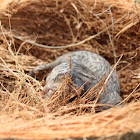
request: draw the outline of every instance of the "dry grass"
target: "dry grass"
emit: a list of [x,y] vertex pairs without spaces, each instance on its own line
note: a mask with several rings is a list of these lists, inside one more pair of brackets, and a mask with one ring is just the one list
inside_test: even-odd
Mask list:
[[[140,43],[139,39],[140,33],[140,15],[139,11],[140,5],[127,0],[106,2],[105,0],[96,1],[75,0],[65,1],[61,0],[39,1],[23,1],[6,4],[7,11],[4,7],[0,14],[1,25],[0,44],[0,118],[0,138],[7,138],[42,139],[78,137],[89,137],[91,136],[100,137],[116,135],[120,135],[131,131],[136,132],[140,130],[140,119],[139,115],[140,109],[140,87],[139,83],[140,79]],[[105,79],[98,84],[98,89],[94,91],[95,87],[90,91],[82,96],[79,96],[83,87],[77,89],[68,75],[67,75],[59,89],[49,101],[45,100],[42,94],[42,88],[44,84],[44,78],[49,72],[38,74],[35,79],[25,74],[37,65],[53,61],[58,56],[73,50],[87,50],[98,53],[103,56],[113,65],[120,57],[123,53],[123,56],[117,67],[118,74],[120,78],[121,86],[121,94],[124,99],[124,106],[118,108],[116,107],[99,113],[95,113],[97,109],[100,109],[96,103],[96,100],[104,85]],[[66,49],[48,49],[48,46],[62,46]],[[67,86],[71,86],[73,91],[69,92]],[[76,99],[72,102],[68,101],[76,96]],[[23,35],[25,42],[21,42]],[[95,101],[90,101],[93,97],[95,97]],[[40,44],[45,45],[43,49]],[[15,39],[18,35],[19,39]],[[38,44],[34,44],[36,40]]]

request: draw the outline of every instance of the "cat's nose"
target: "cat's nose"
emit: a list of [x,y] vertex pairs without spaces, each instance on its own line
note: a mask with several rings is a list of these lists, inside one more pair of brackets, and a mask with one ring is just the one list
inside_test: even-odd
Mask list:
[[44,95],[48,93],[50,89],[50,87],[49,89],[46,85],[45,87],[44,85],[43,92]]

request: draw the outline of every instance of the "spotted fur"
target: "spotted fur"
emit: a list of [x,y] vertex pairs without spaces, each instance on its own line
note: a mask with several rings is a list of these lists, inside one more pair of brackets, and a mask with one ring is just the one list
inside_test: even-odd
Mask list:
[[[61,77],[67,73],[69,72],[72,76],[72,78],[75,84],[79,87],[83,85],[84,83],[88,81],[88,85],[86,86],[85,87],[85,91],[93,87],[109,74],[112,69],[112,68],[108,62],[104,58],[99,55],[92,52],[86,51],[76,51],[74,52],[68,53],[57,58],[54,62],[36,67],[30,74],[32,76],[36,73],[42,70],[52,69],[52,71],[48,76],[46,80],[46,85],[43,90],[49,100],[50,96],[51,98],[51,93],[56,90],[57,90],[63,80]],[[100,102],[104,104],[109,104],[114,105],[120,102],[122,99],[120,96],[120,83],[116,71],[115,72],[114,70],[112,74],[107,82],[105,90],[105,94],[103,97],[103,92],[101,95],[99,99]]]

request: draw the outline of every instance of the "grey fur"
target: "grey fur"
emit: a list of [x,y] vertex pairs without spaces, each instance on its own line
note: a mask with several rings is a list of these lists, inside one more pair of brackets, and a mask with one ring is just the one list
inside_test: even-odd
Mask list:
[[[91,52],[87,51],[76,51],[74,52],[68,53],[57,58],[54,62],[36,67],[29,75],[33,76],[33,75],[41,70],[45,70],[52,69],[52,71],[49,75],[46,80],[46,85],[44,88],[45,94],[46,92],[46,97],[49,99],[51,96],[52,91],[56,91],[62,82],[61,76],[69,72],[72,76],[74,83],[79,87],[83,85],[87,80],[89,84],[85,87],[85,91],[88,89],[93,87],[109,74],[112,69],[112,68],[108,62],[102,57],[101,56]],[[116,105],[118,103],[123,99],[120,96],[120,83],[116,71],[113,71],[113,72],[108,81],[107,82],[105,90],[105,95],[102,93],[98,101],[99,101],[104,104]],[[70,62],[71,64],[71,69],[70,66]],[[71,57],[71,62],[70,60]]]

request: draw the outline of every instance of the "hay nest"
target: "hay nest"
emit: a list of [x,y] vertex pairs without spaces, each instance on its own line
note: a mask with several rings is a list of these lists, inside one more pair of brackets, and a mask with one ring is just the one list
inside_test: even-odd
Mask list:
[[[0,138],[38,139],[73,138],[100,137],[104,139],[111,136],[115,136],[119,139],[124,134],[130,132],[140,132],[140,118],[139,116],[140,108],[140,39],[139,41],[140,33],[140,6],[139,1],[122,0],[117,2],[113,0],[108,2],[104,0],[97,1],[73,0],[66,1],[62,0],[33,0],[31,1],[25,0],[19,1],[1,1],[0,20],[1,20],[0,33],[0,115]],[[47,63],[52,61],[60,55],[73,50],[88,50],[104,56],[113,66],[123,53],[123,56],[117,67],[117,71],[121,82],[121,94],[124,100],[123,103],[124,105],[118,108],[114,107],[108,110],[95,113],[98,105],[94,102],[84,100],[84,98],[79,97],[82,88],[76,89],[69,76],[66,76],[64,81],[55,95],[48,102],[43,98],[42,91],[42,87],[44,84],[44,80],[49,71],[37,75],[36,79],[28,76],[27,73],[36,66],[42,64]],[[94,96],[96,97],[100,91],[100,87],[96,93],[90,92],[87,94],[89,99]],[[73,86],[73,90],[70,94],[65,85]],[[69,103],[69,99],[73,98],[76,94],[77,98],[71,103]]]

